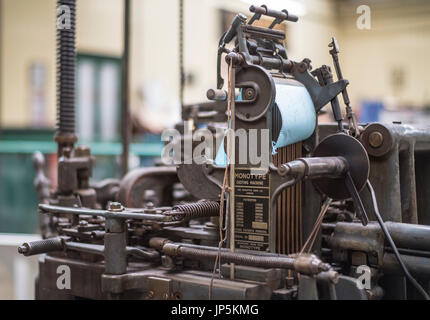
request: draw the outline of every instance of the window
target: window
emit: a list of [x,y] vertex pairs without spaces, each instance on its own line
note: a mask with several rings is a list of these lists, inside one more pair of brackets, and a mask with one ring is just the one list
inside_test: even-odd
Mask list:
[[121,60],[118,58],[112,58],[82,54],[78,54],[76,93],[77,117],[77,131],[80,141],[85,142],[99,141],[102,142],[110,142],[119,140],[120,123],[121,83]]

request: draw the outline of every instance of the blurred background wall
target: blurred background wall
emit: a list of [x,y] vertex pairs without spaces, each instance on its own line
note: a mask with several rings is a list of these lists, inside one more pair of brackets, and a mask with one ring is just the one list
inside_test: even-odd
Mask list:
[[[285,8],[300,16],[299,22],[284,25],[289,58],[296,61],[310,57],[315,68],[323,64],[332,65],[328,45],[332,36],[337,37],[340,48],[340,58],[344,75],[350,82],[349,90],[353,107],[362,122],[380,121],[384,122],[399,121],[411,123],[427,123],[429,119],[430,97],[430,86],[427,78],[430,71],[430,2],[426,0],[267,0],[262,2],[278,10]],[[56,80],[56,0],[0,0],[0,234],[0,256],[9,262],[0,263],[0,298],[25,297],[24,293],[13,286],[13,271],[21,266],[6,254],[18,239],[5,233],[38,233],[37,196],[33,186],[34,172],[30,157],[35,150],[41,150],[46,159],[46,171],[55,188],[56,172],[56,147],[52,140],[55,126]],[[90,145],[93,154],[98,156],[93,181],[109,177],[119,177],[120,127],[121,68],[123,15],[123,0],[77,0],[77,130],[80,141]],[[131,165],[136,166],[152,165],[160,153],[159,135],[163,127],[171,126],[180,119],[179,86],[179,0],[132,0],[131,43],[131,105],[134,127]],[[206,89],[215,86],[217,43],[236,12],[249,13],[250,0],[184,0],[184,32],[185,104],[206,101]],[[361,29],[356,25],[364,13],[358,9],[365,5],[369,9],[370,29]],[[326,113],[320,121],[331,121],[330,111]]]
[[[430,101],[430,90],[425,80],[430,67],[427,58],[430,48],[430,2],[423,0],[381,0],[367,1],[345,0],[268,0],[277,7],[298,8],[301,16],[299,23],[287,25],[287,41],[290,57],[296,61],[308,56],[315,66],[332,63],[327,46],[332,36],[336,36],[339,42],[344,73],[351,83],[350,87],[353,104],[358,108],[363,100],[389,100],[390,106],[395,102],[397,107],[425,107]],[[1,0],[1,95],[0,122],[2,127],[53,127],[55,122],[55,0]],[[157,109],[168,110],[171,114],[171,123],[178,119],[179,109],[178,93],[179,89],[178,42],[178,0],[133,0],[132,37],[131,106],[136,113],[145,108],[157,115]],[[184,38],[185,70],[188,76],[185,94],[185,103],[204,102],[206,89],[214,85],[215,80],[216,46],[224,27],[222,19],[224,11],[248,13],[249,0],[184,0]],[[89,54],[101,57],[121,58],[122,46],[122,18],[123,2],[119,0],[87,0],[78,2],[77,29],[77,49],[79,54]],[[361,30],[357,28],[357,8],[366,3],[371,11],[371,30]],[[40,95],[39,116],[33,112],[35,95]],[[152,93],[159,94],[153,98]]]
[[369,5],[371,9],[371,30],[359,30],[356,26],[354,19],[354,5],[363,3],[359,1],[339,1],[337,8],[339,20],[338,27],[341,32],[339,39],[342,50],[342,61],[344,65],[344,73],[351,83],[350,89],[354,104],[359,109],[365,107],[366,102],[382,103],[384,109],[381,115],[381,121],[400,121],[416,123],[428,123],[429,118],[426,111],[430,106],[430,84],[428,80],[430,69],[429,57],[430,51],[430,1],[371,1]]

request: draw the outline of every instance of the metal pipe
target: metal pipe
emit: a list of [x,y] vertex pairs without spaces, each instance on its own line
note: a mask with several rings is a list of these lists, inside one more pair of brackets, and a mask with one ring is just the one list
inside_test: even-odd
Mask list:
[[[64,246],[66,249],[80,252],[84,252],[94,254],[105,256],[105,247],[102,245],[74,242],[64,242]],[[127,246],[125,249],[126,254],[142,259],[152,261],[160,259],[160,254],[155,251],[150,251],[135,247]]]
[[[426,277],[430,277],[430,258],[405,255],[401,254],[401,258],[403,262],[406,266],[409,271],[413,274],[420,277],[424,276]],[[383,262],[382,269],[384,273],[391,274],[400,275],[404,275],[403,271],[398,262],[395,255],[390,253],[386,253],[383,258]]]
[[392,222],[384,222],[387,228],[396,245],[401,248],[413,249],[418,250],[430,251],[430,226],[423,225],[411,224]]
[[179,79],[179,96],[181,108],[181,111],[183,111],[184,105],[184,90],[185,82],[184,61],[183,55],[184,53],[184,36],[183,38],[184,32],[184,27],[183,23],[184,13],[184,0],[179,0],[179,35],[179,74],[180,72]]
[[[2,25],[0,22],[0,61],[3,61],[2,57],[3,55],[3,36]],[[0,99],[0,137],[1,139],[2,131],[1,129],[2,125],[2,119],[1,114],[2,116],[2,110],[3,106],[2,103],[2,99]],[[3,1],[0,1],[0,21],[3,13]],[[0,75],[0,98],[2,95],[2,88],[3,90],[2,83],[2,78]]]
[[[399,253],[401,254],[414,256],[418,256],[430,258],[430,251],[423,251],[411,249],[398,248]],[[387,246],[384,248],[386,252],[393,252],[392,248],[388,246]]]
[[267,8],[268,7],[264,5],[262,6],[256,6],[252,5],[249,9],[252,13],[255,13],[264,15],[284,20],[292,22],[297,22],[298,20],[298,16],[288,13],[288,11],[279,11]]
[[348,168],[348,164],[345,158],[341,157],[311,157],[309,158],[300,158],[281,165],[278,169],[278,173],[283,177],[287,176],[296,178],[297,179],[304,179],[311,178],[309,179],[328,178],[338,178],[344,176]]
[[124,18],[123,41],[122,70],[122,97],[121,120],[121,135],[122,147],[121,164],[123,177],[128,172],[129,166],[128,160],[129,156],[129,151],[131,136],[131,119],[129,101],[129,89],[130,47],[130,30],[131,8],[131,0],[124,0]]
[[[400,248],[416,250],[421,250],[426,252],[430,252],[430,226],[424,225],[410,224],[394,222],[385,222],[385,225],[393,240],[397,247]],[[380,226],[374,222],[366,226],[355,223],[339,222],[334,224],[323,224],[323,228],[327,228],[329,230],[335,230],[336,228],[354,231],[358,235],[362,234],[363,236],[367,234],[366,231],[371,230],[380,230]]]
[[214,101],[226,101],[227,99],[227,91],[222,89],[209,89],[206,94],[208,99]]
[[282,58],[283,57],[273,57],[275,58],[264,56],[258,56],[250,55],[251,61],[252,63],[260,65],[268,69],[275,69],[279,70],[282,68],[281,72],[290,73],[293,66],[293,62],[291,60]]
[[44,204],[39,204],[40,210],[47,213],[58,214],[69,214],[80,215],[101,216],[107,218],[130,219],[148,220],[155,221],[172,221],[172,217],[161,214],[155,214],[139,213],[127,210],[115,212],[116,211],[99,210],[83,208],[77,208],[56,206]]
[[[259,55],[258,56],[254,55],[246,54],[251,63],[258,65],[260,65],[265,68],[270,70],[275,69],[285,73],[290,73],[294,65],[294,62],[288,59],[285,59],[279,56],[277,57],[271,57]],[[244,63],[246,59],[243,53],[230,52],[230,53],[226,55],[225,60],[229,65],[231,60],[233,60],[233,66],[239,66]]]
[[76,251],[88,253],[99,255],[104,255],[104,246],[102,245],[89,244],[85,243],[75,242],[66,242],[65,241],[64,246],[66,249]]

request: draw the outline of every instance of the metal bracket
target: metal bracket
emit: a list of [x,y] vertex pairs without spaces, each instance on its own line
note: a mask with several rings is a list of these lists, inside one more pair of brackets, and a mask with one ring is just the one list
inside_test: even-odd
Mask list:
[[328,103],[331,101],[345,89],[349,83],[349,80],[342,79],[334,83],[323,86],[322,87],[309,71],[309,65],[310,61],[305,59],[304,61],[297,65],[293,69],[293,74],[296,79],[304,85],[310,94],[317,112]]

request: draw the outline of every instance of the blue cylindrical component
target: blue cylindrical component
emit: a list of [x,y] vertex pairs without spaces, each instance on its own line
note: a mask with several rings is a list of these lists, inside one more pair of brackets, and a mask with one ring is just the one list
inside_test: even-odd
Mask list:
[[280,115],[280,123],[281,127],[276,141],[272,141],[273,148],[273,152],[275,155],[277,149],[297,142],[305,140],[311,136],[315,130],[316,126],[316,113],[314,105],[310,96],[306,88],[298,82],[293,80],[288,80],[288,82],[276,84],[276,96],[274,108],[278,108]]
[[[293,79],[289,79],[275,84],[276,88],[276,96],[274,104],[272,107],[272,116],[277,118],[273,121],[277,122],[272,131],[278,131],[276,141],[272,141],[272,153],[276,154],[276,149],[305,140],[311,136],[315,130],[316,126],[316,113],[314,105],[309,93],[305,87],[299,82]],[[224,149],[224,143],[222,143],[216,155],[215,164],[222,166],[227,164],[226,155]],[[277,116],[274,115],[276,107]]]

